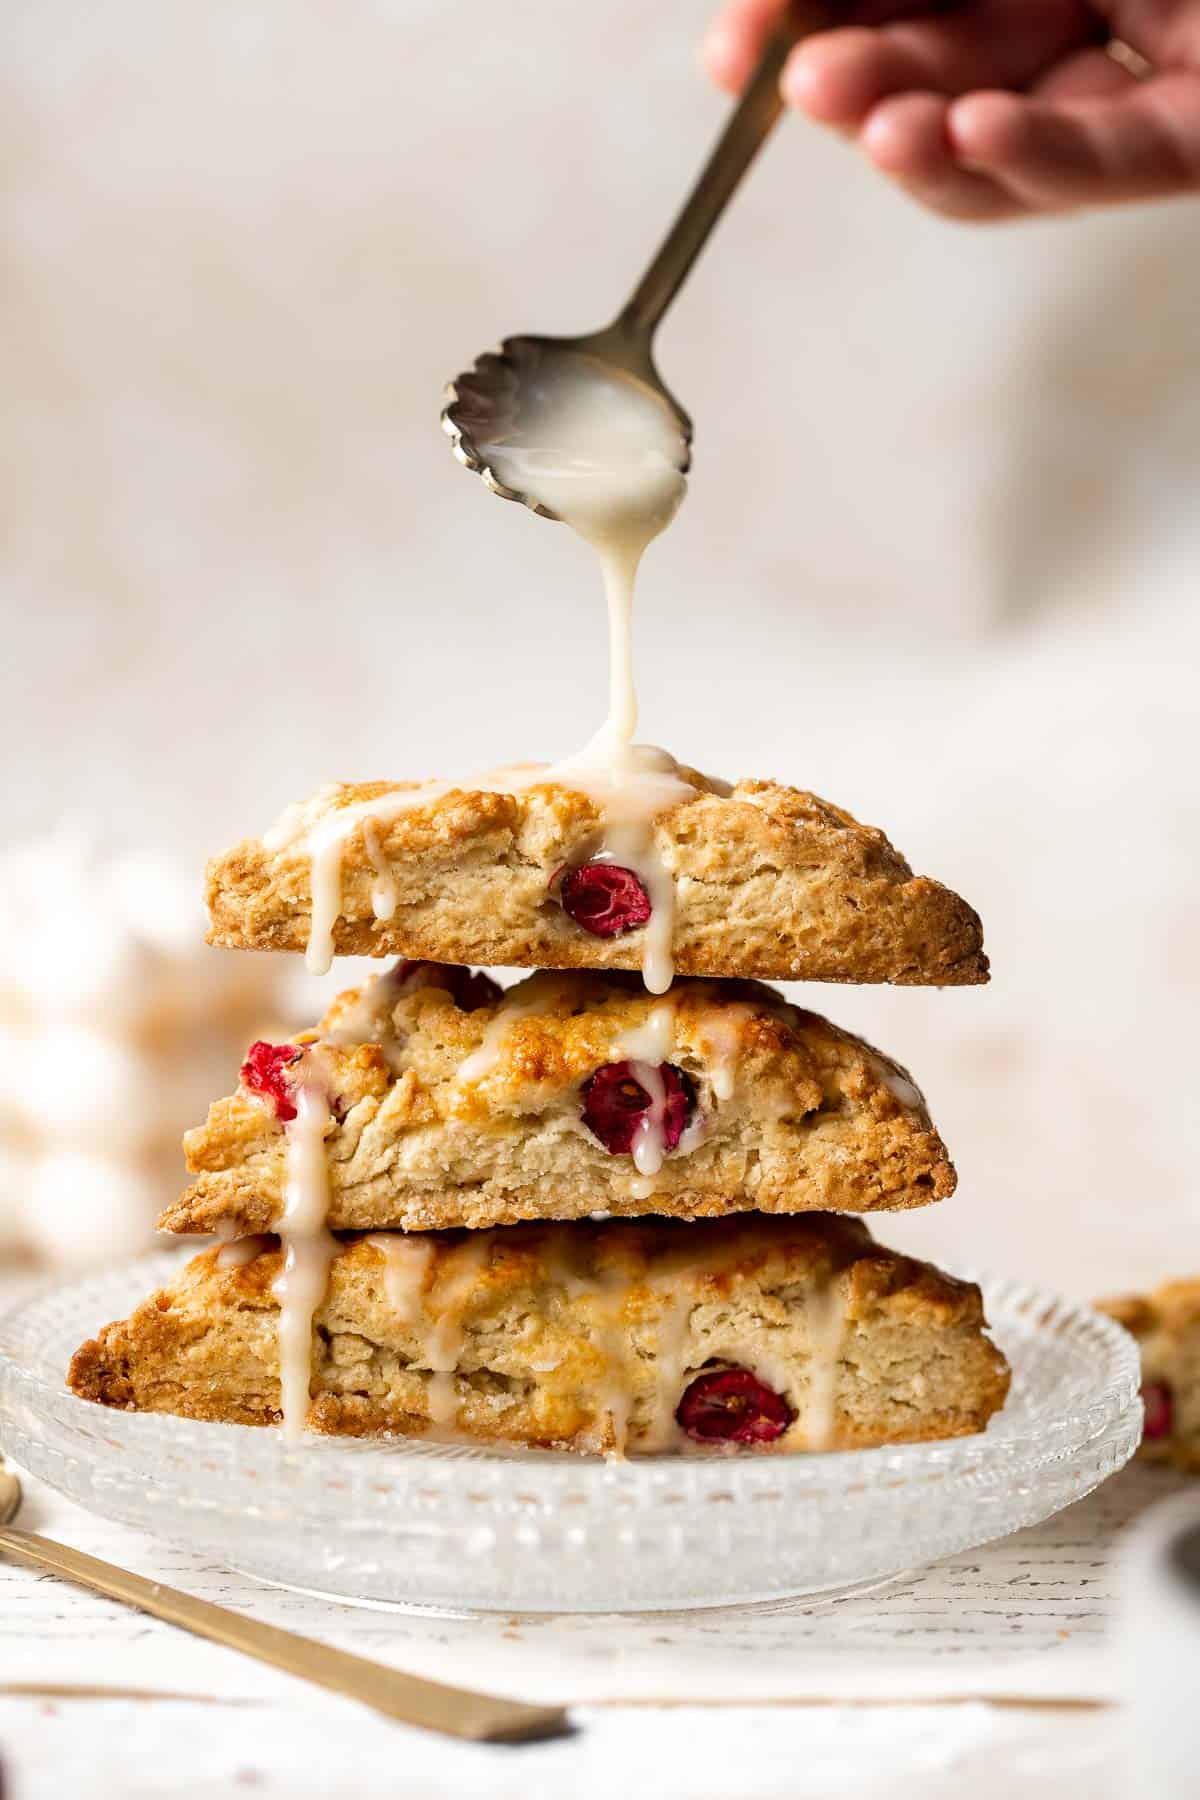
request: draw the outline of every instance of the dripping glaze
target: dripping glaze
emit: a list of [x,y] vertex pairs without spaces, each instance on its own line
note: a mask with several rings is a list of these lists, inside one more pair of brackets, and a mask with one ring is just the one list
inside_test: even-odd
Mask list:
[[613,1046],[611,1061],[629,1061],[633,1078],[649,1096],[650,1106],[640,1118],[634,1136],[631,1153],[639,1176],[647,1180],[661,1171],[667,1148],[666,1133],[667,1092],[660,1065],[674,1062],[676,1054],[676,1010],[673,1002],[665,1000],[654,1007],[642,1025],[623,1034]]
[[[459,784],[466,789],[514,794],[551,781],[585,794],[601,815],[601,843],[597,858],[632,870],[646,891],[652,910],[643,935],[643,976],[650,992],[664,994],[673,980],[675,877],[656,840],[655,823],[664,812],[695,795],[697,789],[669,752],[634,742],[638,716],[632,645],[633,596],[638,569],[647,547],[672,520],[686,491],[687,444],[678,420],[662,398],[578,351],[541,350],[520,381],[521,407],[480,450],[502,484],[523,493],[575,531],[599,555],[607,604],[610,666],[608,718],[582,749],[554,764],[510,769]],[[378,838],[379,827],[452,791],[438,780],[333,810],[310,820],[293,807],[263,841],[273,851],[302,840],[311,862],[311,923],[306,959],[310,971],[326,974],[332,962],[334,932],[340,912],[343,848],[358,829],[374,872],[373,911],[381,921],[393,915],[398,899]]]
[[665,993],[672,979],[674,880],[655,842],[654,822],[660,813],[695,792],[666,752],[634,744],[638,714],[633,668],[632,625],[635,581],[645,550],[673,519],[686,491],[687,443],[676,415],[660,396],[594,358],[562,347],[531,346],[518,382],[519,411],[503,420],[503,430],[480,447],[484,459],[504,485],[523,494],[561,520],[598,552],[608,609],[610,670],[608,718],[584,748],[543,775],[582,790],[599,808],[605,825],[602,856],[635,872],[648,893],[653,911],[645,930],[644,976],[650,992]]
[[286,1180],[284,1209],[277,1228],[284,1254],[284,1266],[272,1289],[279,1306],[278,1341],[283,1429],[286,1437],[294,1440],[304,1432],[310,1397],[313,1319],[326,1294],[330,1265],[338,1246],[326,1225],[330,1201],[330,1185],[324,1140],[332,1118],[325,1082],[310,1052],[294,1091],[296,1116],[284,1125],[286,1140]]

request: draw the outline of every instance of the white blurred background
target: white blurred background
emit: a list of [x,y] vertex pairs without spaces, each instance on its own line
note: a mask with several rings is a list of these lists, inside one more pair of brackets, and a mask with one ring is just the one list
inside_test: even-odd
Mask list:
[[[0,711],[8,741],[0,840],[23,841],[70,814],[112,841],[172,854],[199,884],[204,859],[328,779],[440,775],[573,749],[604,708],[604,633],[596,569],[566,532],[492,499],[453,462],[436,423],[442,382],[505,331],[587,329],[615,311],[672,213],[727,107],[695,71],[707,1],[277,0],[166,7],[156,0],[9,0],[0,120],[5,277],[0,305],[4,645]],[[917,868],[957,886],[984,914],[995,977],[987,991],[808,990],[806,1001],[876,1038],[917,1073],[961,1170],[953,1202],[881,1227],[891,1241],[1093,1292],[1200,1266],[1195,1015],[1200,970],[1196,686],[1200,444],[1200,210],[1187,205],[989,233],[927,219],[862,166],[850,149],[791,118],[769,146],[662,332],[659,362],[698,425],[692,493],[673,531],[649,553],[638,628],[644,734],[705,767],[808,785],[886,829]],[[62,926],[90,915],[84,876]]]

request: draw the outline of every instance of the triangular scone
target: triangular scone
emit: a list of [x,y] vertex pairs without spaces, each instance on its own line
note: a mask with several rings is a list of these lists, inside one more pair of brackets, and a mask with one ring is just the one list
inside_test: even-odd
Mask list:
[[757,984],[683,980],[657,1000],[632,975],[547,972],[531,976],[504,994],[486,977],[442,964],[405,964],[336,1002],[315,1038],[292,1046],[256,1045],[244,1069],[242,1091],[213,1105],[206,1125],[186,1135],[184,1147],[195,1182],[159,1223],[174,1232],[271,1231],[281,1219],[288,1168],[288,1121],[299,1086],[313,1082],[330,1107],[326,1139],[333,1229],[484,1227],[535,1218],[576,1219],[598,1213],[703,1216],[743,1210],[863,1212],[919,1206],[951,1194],[956,1176],[918,1090],[903,1070],[856,1038]]
[[1148,1461],[1169,1463],[1184,1472],[1200,1474],[1200,1276],[1166,1282],[1147,1296],[1130,1295],[1101,1300],[1096,1305],[1128,1330],[1137,1340],[1141,1358],[1144,1425],[1139,1455]]
[[[1005,1399],[1009,1377],[1004,1357],[985,1335],[979,1289],[875,1244],[861,1222],[827,1217],[749,1218],[717,1221],[620,1221],[564,1227],[522,1226],[473,1234],[357,1237],[341,1244],[314,1320],[308,1424],[329,1433],[420,1432],[432,1421],[477,1438],[584,1450],[658,1450],[722,1441],[742,1451],[848,1448],[958,1436],[980,1431]],[[273,1424],[279,1416],[278,1302],[273,1290],[283,1262],[275,1240],[201,1253],[164,1289],[76,1352],[68,1379],[76,1395],[114,1407],[249,1424]]]
[[[209,865],[210,942],[236,948],[297,951],[313,946],[316,965],[335,952],[514,967],[639,969],[646,957],[651,897],[584,891],[596,868],[601,888],[622,856],[614,852],[605,873],[605,823],[599,804],[558,779],[511,792],[387,784],[329,786],[304,807],[294,808],[264,841],[247,840]],[[989,978],[979,917],[956,893],[914,873],[881,832],[809,793],[768,782],[746,780],[730,790],[684,770],[686,798],[669,806],[654,821],[649,858],[673,887],[671,950],[676,972],[695,975],[922,985],[975,985]],[[313,933],[313,848],[318,855],[318,923]]]

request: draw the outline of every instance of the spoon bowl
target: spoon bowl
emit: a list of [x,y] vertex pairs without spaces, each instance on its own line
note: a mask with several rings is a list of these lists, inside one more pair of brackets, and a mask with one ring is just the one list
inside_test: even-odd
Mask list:
[[447,387],[442,422],[457,459],[499,497],[521,503],[539,515],[557,521],[562,516],[542,499],[506,479],[497,471],[495,447],[518,437],[521,419],[550,371],[576,366],[596,379],[628,383],[631,399],[638,395],[663,404],[675,424],[680,444],[675,466],[685,475],[691,463],[692,420],[661,380],[653,361],[648,336],[625,324],[624,317],[600,331],[582,337],[564,338],[523,334],[505,339],[497,350],[485,352]]
[[678,431],[680,448],[675,460],[681,474],[690,466],[691,419],[660,378],[652,355],[655,332],[740,181],[783,109],[778,84],[789,51],[800,38],[833,22],[826,7],[795,0],[761,55],[759,64],[679,214],[627,305],[612,324],[584,336],[561,338],[522,334],[505,339],[499,348],[479,356],[472,367],[448,384],[441,420],[458,459],[500,497],[522,503],[541,516],[559,520],[560,512],[496,467],[498,449],[510,441],[530,406],[530,390],[549,366],[561,369],[573,360],[611,384],[628,382],[631,396],[655,400],[667,408]]

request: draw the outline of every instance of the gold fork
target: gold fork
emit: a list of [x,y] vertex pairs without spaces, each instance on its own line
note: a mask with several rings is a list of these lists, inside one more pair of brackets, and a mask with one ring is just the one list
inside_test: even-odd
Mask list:
[[564,1708],[537,1706],[422,1679],[242,1615],[96,1559],[80,1551],[13,1526],[23,1495],[17,1475],[0,1459],[0,1555],[9,1556],[235,1650],[336,1693],[348,1696],[395,1720],[470,1741],[521,1742],[566,1735],[573,1729]]

